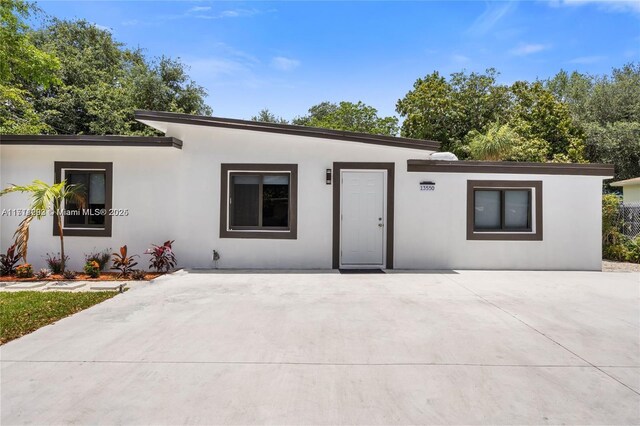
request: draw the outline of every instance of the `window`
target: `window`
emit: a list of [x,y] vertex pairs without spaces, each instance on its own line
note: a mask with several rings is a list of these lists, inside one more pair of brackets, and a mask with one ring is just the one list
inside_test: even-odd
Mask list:
[[[71,202],[66,202],[64,206],[65,215],[63,219],[63,226],[65,235],[72,236],[111,236],[111,216],[107,213],[111,207],[112,185],[112,163],[55,162],[55,182],[66,180],[68,184],[79,185],[85,201],[84,206]],[[58,235],[57,219],[54,223],[54,235]]]
[[245,164],[223,164],[221,180],[221,222],[220,237],[225,238],[282,238],[295,239],[297,235],[296,223],[297,205],[297,165]]
[[467,240],[542,240],[542,183],[538,181],[468,181]]

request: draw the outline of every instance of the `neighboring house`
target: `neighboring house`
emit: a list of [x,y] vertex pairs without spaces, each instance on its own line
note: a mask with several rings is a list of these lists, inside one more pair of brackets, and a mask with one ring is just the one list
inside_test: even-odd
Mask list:
[[[220,268],[280,268],[303,269],[357,268],[416,269],[510,269],[599,270],[601,266],[601,181],[613,176],[613,166],[596,164],[546,164],[432,160],[429,156],[440,148],[436,142],[267,123],[161,112],[137,111],[136,119],[164,133],[165,137],[86,136],[2,136],[0,142],[0,185],[27,184],[35,179],[81,183],[87,188],[89,205],[98,215],[65,215],[65,246],[73,268],[79,269],[87,252],[127,244],[131,253],[141,254],[151,244],[173,239],[180,266],[196,268],[213,268],[212,251],[220,252]],[[28,258],[37,268],[45,264],[41,256],[59,249],[52,217],[32,223]],[[4,215],[0,229],[2,249],[6,249],[21,218]],[[0,210],[21,209],[28,206],[28,197],[14,194],[0,198]],[[102,208],[111,214],[99,214]]]
[[614,187],[622,187],[623,193],[623,203],[640,203],[640,177],[630,179],[624,180],[611,183],[610,185]]

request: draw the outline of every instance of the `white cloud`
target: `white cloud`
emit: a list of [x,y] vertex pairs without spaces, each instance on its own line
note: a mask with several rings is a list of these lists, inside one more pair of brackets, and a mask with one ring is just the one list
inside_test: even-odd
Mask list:
[[553,7],[566,6],[574,6],[595,5],[601,10],[611,12],[628,12],[640,14],[640,1],[636,0],[552,0],[548,2]]
[[283,71],[290,71],[300,66],[300,61],[295,59],[280,56],[272,58],[271,67]]
[[110,32],[113,30],[109,27],[94,23],[93,25],[97,28],[101,30]]
[[606,59],[606,57],[604,56],[585,56],[581,57],[577,57],[572,59],[568,61],[568,63],[575,64],[592,64]]
[[515,2],[506,2],[504,3],[489,3],[483,13],[477,17],[467,30],[468,34],[476,36],[483,35],[491,31],[496,25],[502,19],[517,6]]
[[457,63],[466,63],[470,61],[470,58],[464,55],[460,54],[452,54],[451,56],[451,60]]
[[211,10],[211,7],[209,6],[195,6],[193,7],[186,12],[190,13],[203,12]]
[[543,44],[531,43],[523,43],[510,50],[510,53],[517,56],[524,56],[540,52],[549,48],[549,46]]

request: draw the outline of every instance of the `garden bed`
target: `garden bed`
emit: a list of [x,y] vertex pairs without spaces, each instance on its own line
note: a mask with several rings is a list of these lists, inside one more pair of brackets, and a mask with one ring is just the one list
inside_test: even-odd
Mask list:
[[[132,281],[132,277],[125,278],[119,276],[119,273],[115,272],[104,272],[97,278],[92,278],[88,275],[83,273],[78,273],[74,280],[66,279],[62,274],[53,274],[46,278],[40,279],[35,277],[29,278],[18,278],[14,275],[8,276],[0,276],[0,282],[19,282],[42,281]],[[146,281],[154,279],[164,274],[161,273],[152,272],[146,272],[142,281]]]

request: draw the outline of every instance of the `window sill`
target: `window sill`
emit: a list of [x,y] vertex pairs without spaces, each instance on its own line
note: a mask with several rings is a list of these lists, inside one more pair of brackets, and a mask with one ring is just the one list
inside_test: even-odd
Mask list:
[[294,231],[251,231],[229,230],[221,230],[220,238],[234,238],[257,239],[297,239],[297,233]]
[[467,240],[477,240],[500,241],[542,241],[542,236],[541,232],[523,232],[501,231],[476,231],[467,234]]
[[[88,228],[63,228],[63,236],[75,236],[98,237],[111,237],[111,230],[103,228],[92,229]],[[55,236],[59,236],[60,234],[58,229],[56,225],[53,234]]]

